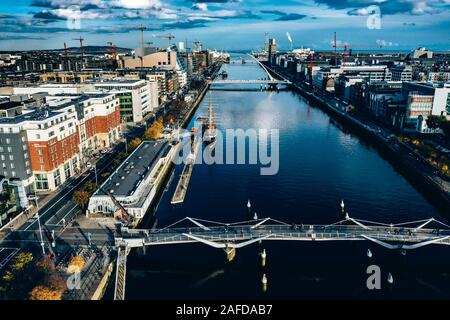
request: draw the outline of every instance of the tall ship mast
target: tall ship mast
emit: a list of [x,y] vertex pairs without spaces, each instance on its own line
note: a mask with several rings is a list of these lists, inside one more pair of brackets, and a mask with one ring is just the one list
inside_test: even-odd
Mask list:
[[217,134],[216,129],[216,125],[214,121],[213,120],[212,103],[211,92],[209,96],[210,97],[209,106],[208,120],[207,121],[206,130],[203,136],[203,140],[205,143],[209,143],[213,142],[216,138]]

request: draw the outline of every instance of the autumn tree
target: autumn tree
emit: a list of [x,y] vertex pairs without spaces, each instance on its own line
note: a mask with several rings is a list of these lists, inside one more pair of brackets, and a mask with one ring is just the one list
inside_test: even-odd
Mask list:
[[89,201],[90,195],[87,191],[83,190],[77,190],[79,191],[75,191],[73,197],[75,203],[81,208],[85,208],[87,205]]
[[160,118],[153,122],[151,126],[146,131],[144,135],[144,139],[147,140],[155,140],[159,138],[160,133],[164,130],[164,125],[163,120],[160,116]]
[[18,270],[22,270],[26,268],[29,263],[33,261],[33,256],[31,252],[22,252],[15,256],[13,264],[13,269]]
[[31,300],[61,300],[63,291],[58,289],[54,289],[47,286],[42,285],[38,285],[32,289],[30,296]]
[[81,272],[85,264],[84,258],[78,255],[76,256],[74,256],[70,261],[68,267],[68,272],[71,273]]
[[52,273],[56,271],[56,268],[54,262],[50,259],[46,257],[44,257],[36,263],[36,267],[41,271],[46,274],[48,274]]
[[142,140],[139,138],[134,138],[134,139],[130,141],[128,145],[128,149],[129,151],[133,151],[135,149],[141,144]]
[[66,287],[66,282],[62,276],[56,273],[54,273],[52,274],[47,276],[45,282],[48,287],[54,290],[62,291],[63,292],[66,290],[67,286]]

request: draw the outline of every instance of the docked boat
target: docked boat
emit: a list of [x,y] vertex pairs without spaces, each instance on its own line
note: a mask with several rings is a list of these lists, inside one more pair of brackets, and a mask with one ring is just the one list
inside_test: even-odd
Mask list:
[[215,122],[213,120],[212,103],[211,96],[210,94],[209,111],[208,116],[206,121],[203,121],[204,134],[203,135],[203,140],[205,144],[209,144],[216,140],[217,135],[217,131]]

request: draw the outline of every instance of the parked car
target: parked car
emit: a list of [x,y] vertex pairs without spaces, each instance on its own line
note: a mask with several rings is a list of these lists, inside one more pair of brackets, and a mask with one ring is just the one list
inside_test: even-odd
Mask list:
[[34,194],[29,194],[28,193],[27,198],[29,201],[34,201],[38,200],[38,197]]

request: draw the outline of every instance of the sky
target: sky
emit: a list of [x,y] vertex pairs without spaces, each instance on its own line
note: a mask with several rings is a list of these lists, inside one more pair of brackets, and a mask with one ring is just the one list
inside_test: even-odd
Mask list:
[[348,44],[350,48],[365,50],[381,48],[385,50],[410,50],[420,46],[436,50],[450,50],[450,0],[280,0],[276,1],[260,0],[0,0],[0,50],[62,49],[65,41],[69,47],[80,45],[74,38],[83,37],[85,45],[106,45],[109,41],[120,47],[134,48],[139,46],[140,39],[139,24],[146,26],[145,41],[161,47],[167,46],[167,38],[159,37],[171,33],[175,36],[174,42],[187,41],[189,47],[193,47],[193,41],[201,41],[205,47],[221,50],[262,50],[265,33],[276,40],[280,49],[290,49],[289,34],[294,48],[309,47],[318,50],[332,50],[333,33],[337,32],[338,44]]

